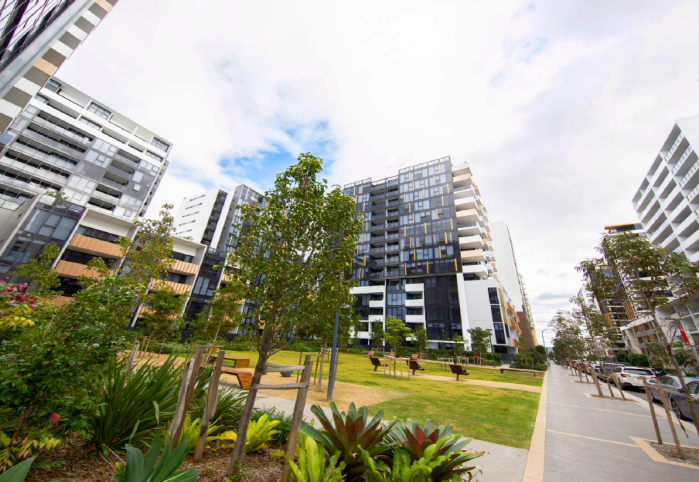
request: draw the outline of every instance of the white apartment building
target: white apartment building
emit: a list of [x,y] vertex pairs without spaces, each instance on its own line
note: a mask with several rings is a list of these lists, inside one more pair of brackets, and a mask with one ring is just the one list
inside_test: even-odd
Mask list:
[[668,250],[684,254],[688,259],[694,262],[699,261],[699,199],[699,158],[694,148],[699,142],[699,115],[677,120],[633,198],[633,205],[651,242]]
[[0,207],[12,209],[45,191],[59,192],[70,202],[130,221],[143,215],[166,170],[172,143],[162,137],[59,79],[52,78],[29,102],[1,136],[0,155]]

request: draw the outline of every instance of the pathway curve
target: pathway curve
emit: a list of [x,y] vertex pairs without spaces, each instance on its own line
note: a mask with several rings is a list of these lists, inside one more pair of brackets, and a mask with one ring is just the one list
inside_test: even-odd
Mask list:
[[[588,395],[598,393],[593,383],[581,383],[564,368],[553,365],[547,377],[547,386],[542,397],[544,420],[536,422],[542,430],[535,431],[525,481],[565,482],[609,482],[632,482],[651,481],[696,482],[699,478],[699,469],[685,467],[654,461],[635,439],[655,440],[655,434],[649,409],[643,392],[624,392],[631,401],[622,401],[594,398]],[[699,439],[691,424],[684,424],[690,437],[686,438],[677,425],[682,442],[688,446],[699,447]],[[672,443],[672,435],[667,420],[663,417],[658,420],[664,441]],[[661,406],[656,405],[656,413],[663,410]]]

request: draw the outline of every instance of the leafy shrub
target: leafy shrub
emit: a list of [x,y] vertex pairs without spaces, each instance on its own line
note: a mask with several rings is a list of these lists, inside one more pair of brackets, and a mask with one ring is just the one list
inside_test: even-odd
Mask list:
[[[243,408],[247,397],[247,392],[236,388],[228,388],[223,390],[219,390],[217,394],[217,402],[215,411],[211,419],[223,429],[232,429],[238,426]],[[205,397],[201,396],[193,400],[192,407],[192,413],[199,418],[203,417],[205,402]]]
[[142,447],[146,446],[146,441],[158,427],[166,425],[173,418],[183,370],[174,366],[175,358],[169,358],[163,365],[158,366],[148,363],[130,369],[125,359],[117,361],[114,357],[104,370],[103,375],[97,378],[91,390],[91,394],[98,407],[88,420],[90,432],[97,447],[104,450],[120,448],[130,442]]
[[257,420],[265,414],[268,416],[269,420],[273,420],[281,422],[276,427],[277,433],[271,438],[271,442],[280,445],[284,445],[287,440],[291,426],[292,416],[284,414],[283,412],[275,410],[277,409],[273,407],[262,410],[255,410],[251,418],[253,420]]
[[310,409],[322,426],[322,430],[318,430],[304,422],[301,429],[304,434],[323,444],[327,453],[333,454],[340,452],[342,460],[346,466],[343,473],[349,481],[361,480],[368,469],[365,464],[365,460],[361,458],[360,446],[368,452],[370,458],[374,460],[388,459],[396,444],[392,441],[384,442],[385,437],[392,431],[399,421],[395,420],[386,426],[382,425],[381,421],[384,411],[380,410],[375,417],[369,419],[367,407],[361,407],[358,411],[352,402],[347,412],[339,412],[335,404],[331,402],[334,426],[320,407],[315,405]]
[[149,352],[153,353],[168,354],[186,354],[190,353],[192,348],[190,344],[185,344],[177,342],[172,341],[172,342],[151,342],[148,348]]
[[167,439],[162,455],[158,458],[161,448],[160,435],[158,431],[145,457],[141,450],[129,445],[125,446],[128,455],[125,467],[121,462],[117,463],[117,473],[114,477],[114,482],[192,482],[199,476],[200,472],[194,469],[175,472],[181,465],[187,455],[187,444],[183,442],[170,452],[170,441]]
[[[256,420],[251,420],[246,436],[246,440],[243,453],[248,454],[258,452],[267,447],[267,444],[277,432],[274,428],[281,422],[277,420],[269,420],[266,413]],[[225,432],[221,438],[226,437],[234,442],[228,446],[222,446],[222,448],[233,447],[237,436],[234,432]]]
[[[191,415],[187,414],[183,425],[180,443],[187,442],[187,453],[194,453],[197,445],[201,428],[201,420],[198,418],[192,420]],[[214,423],[209,423],[207,430],[207,442],[219,439],[214,438],[214,434],[222,428]]]
[[[13,439],[7,434],[0,430],[0,474],[4,468],[14,467],[18,460],[26,459],[35,451],[53,448],[59,444],[61,440],[52,436],[48,433],[35,433],[30,437],[26,437],[23,439]],[[2,480],[2,476],[0,476],[0,481]]]
[[298,465],[292,460],[285,456],[290,465],[293,480],[297,482],[317,481],[318,482],[339,482],[345,480],[341,473],[345,467],[345,462],[337,462],[340,456],[340,452],[336,452],[328,459],[326,459],[324,446],[319,447],[319,443],[310,437],[300,433],[299,443],[297,446],[297,453]]

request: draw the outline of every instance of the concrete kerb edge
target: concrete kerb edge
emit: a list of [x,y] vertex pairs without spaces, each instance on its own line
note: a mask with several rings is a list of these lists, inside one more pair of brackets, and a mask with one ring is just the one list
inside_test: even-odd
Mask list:
[[544,465],[545,443],[547,408],[547,394],[548,372],[545,373],[541,392],[539,405],[536,418],[523,478],[523,482],[543,482],[544,476]]

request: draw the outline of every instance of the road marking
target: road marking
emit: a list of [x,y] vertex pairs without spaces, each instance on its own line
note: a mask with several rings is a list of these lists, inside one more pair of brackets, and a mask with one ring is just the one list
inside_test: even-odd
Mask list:
[[637,448],[641,448],[637,444],[627,443],[610,440],[593,437],[576,434],[571,433],[563,432],[547,429],[547,432],[570,436],[573,437],[602,442],[608,443],[630,447]]
[[606,412],[623,414],[633,416],[648,418],[650,418],[650,415],[637,414],[628,412],[612,410],[595,408],[568,404],[553,402],[549,402],[550,404],[557,405],[566,406],[584,409],[591,410],[602,411]]

